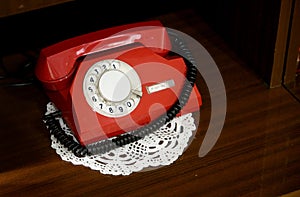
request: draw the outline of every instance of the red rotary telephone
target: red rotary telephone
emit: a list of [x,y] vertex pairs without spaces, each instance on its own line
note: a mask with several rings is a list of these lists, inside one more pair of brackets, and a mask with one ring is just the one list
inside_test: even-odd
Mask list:
[[[88,146],[87,152],[103,152],[111,147],[116,147],[140,139],[138,132],[142,132],[141,136],[147,134],[151,130],[156,129],[174,117],[199,110],[202,103],[200,94],[194,82],[196,73],[195,66],[182,56],[171,52],[172,46],[169,35],[166,29],[160,22],[155,20],[124,25],[94,32],[72,38],[42,49],[40,55],[36,69],[36,76],[42,83],[50,99],[60,111],[63,118],[74,134],[79,144],[73,144],[63,137],[59,137],[72,150],[77,151],[75,147],[83,149]],[[53,131],[58,137],[62,134],[54,127]],[[108,143],[108,139],[113,139],[114,146]],[[48,124],[53,126],[53,120]]]

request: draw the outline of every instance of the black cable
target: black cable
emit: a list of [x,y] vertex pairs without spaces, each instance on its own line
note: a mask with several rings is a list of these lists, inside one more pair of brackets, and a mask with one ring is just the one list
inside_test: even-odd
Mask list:
[[[0,86],[11,87],[17,87],[30,85],[34,84],[37,81],[34,74],[34,67],[36,63],[37,57],[37,56],[33,54],[29,54],[29,52],[23,52],[22,55],[23,55],[28,59],[27,62],[22,65],[17,71],[11,72],[7,69],[3,61],[3,58],[0,59],[0,67],[3,71],[4,73],[5,74],[0,76],[0,80],[2,80]],[[5,81],[5,82],[2,81],[6,80]]]
[[61,118],[61,113],[60,111],[56,111],[56,112],[51,113],[44,116],[43,119],[44,122],[46,126],[49,130],[51,135],[52,135],[62,144],[70,151],[71,151],[78,157],[82,157],[86,155],[87,153],[87,149],[76,141],[74,141],[73,136],[67,135],[63,129],[61,127],[58,119],[56,118]]

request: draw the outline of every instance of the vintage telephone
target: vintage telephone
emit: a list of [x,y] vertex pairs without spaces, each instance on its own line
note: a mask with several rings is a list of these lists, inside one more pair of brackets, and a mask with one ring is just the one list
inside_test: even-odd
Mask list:
[[[182,56],[172,51],[172,47],[176,47],[184,53],[188,53],[187,57],[191,57],[189,52],[183,43],[174,32],[168,31],[158,20],[123,25],[78,36],[58,43],[41,50],[35,72],[37,77],[43,85],[49,98],[58,108],[60,112],[47,115],[44,119],[51,132],[61,143],[78,156],[84,156],[88,154],[99,154],[104,153],[112,149],[138,140],[149,134],[177,116],[187,113],[198,111],[202,103],[201,96],[195,84],[197,70],[191,59]],[[73,132],[75,139],[63,132],[55,117],[61,116]]]

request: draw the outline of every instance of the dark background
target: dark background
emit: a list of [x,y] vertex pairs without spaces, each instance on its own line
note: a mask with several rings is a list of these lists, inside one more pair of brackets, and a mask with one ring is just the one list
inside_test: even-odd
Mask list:
[[233,0],[195,1],[173,1],[169,0],[159,1],[105,1],[104,5],[97,1],[87,0],[76,0],[67,3],[6,17],[0,19],[1,36],[0,41],[1,45],[0,54],[4,55],[12,53],[33,50],[37,52],[42,48],[59,41],[82,34],[122,24],[146,20],[152,17],[185,9],[194,9],[224,40],[246,63],[251,68],[268,83],[270,81],[278,23],[280,7],[280,0],[267,1],[253,0],[248,2]]
[[102,4],[97,1],[87,0],[76,0],[73,1],[28,12],[18,14],[6,17],[0,19],[1,23],[1,54],[10,53],[25,50],[39,49],[46,46],[65,39],[82,34],[87,33],[105,28],[123,24],[145,20],[151,17],[193,6],[189,3],[185,4],[174,1],[162,1],[160,2],[146,1],[142,3],[135,1],[105,1],[106,4]]

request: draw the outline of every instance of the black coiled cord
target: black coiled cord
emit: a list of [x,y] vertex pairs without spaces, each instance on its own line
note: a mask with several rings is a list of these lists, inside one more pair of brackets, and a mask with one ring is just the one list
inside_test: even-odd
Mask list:
[[49,130],[51,135],[52,135],[62,144],[70,151],[71,151],[78,157],[82,157],[86,155],[87,155],[88,151],[85,147],[78,143],[79,142],[74,141],[73,136],[67,135],[63,129],[61,127],[58,119],[56,118],[61,118],[61,113],[60,111],[56,111],[56,112],[51,113],[44,116],[43,119],[44,122],[46,126]]
[[104,140],[93,143],[86,146],[86,147],[74,141],[73,136],[67,135],[61,127],[56,117],[61,117],[61,113],[59,111],[44,116],[44,121],[49,130],[52,135],[58,139],[60,143],[64,145],[68,150],[73,152],[76,156],[81,157],[88,155],[102,154],[114,149],[125,145],[131,143],[135,142],[155,131],[170,121],[179,113],[182,108],[187,102],[192,90],[196,79],[197,71],[195,64],[195,61],[190,51],[186,46],[183,40],[181,40],[175,32],[171,30],[168,30],[168,34],[171,39],[172,43],[173,49],[179,51],[178,53],[173,52],[180,55],[184,60],[187,66],[187,69],[185,81],[178,99],[170,108],[167,112],[155,120],[144,126],[130,132],[111,139]]

